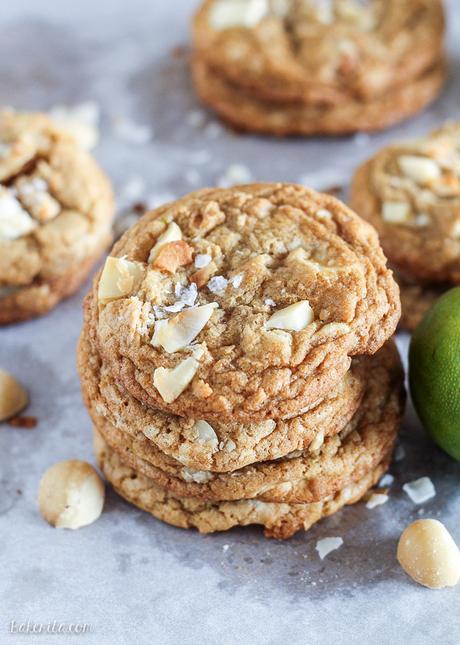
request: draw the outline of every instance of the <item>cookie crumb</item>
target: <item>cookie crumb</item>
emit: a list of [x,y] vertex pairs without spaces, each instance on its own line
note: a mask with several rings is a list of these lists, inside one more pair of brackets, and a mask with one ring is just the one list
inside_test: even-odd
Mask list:
[[16,416],[8,419],[8,425],[15,427],[26,429],[32,429],[36,427],[38,423],[38,419],[33,416]]

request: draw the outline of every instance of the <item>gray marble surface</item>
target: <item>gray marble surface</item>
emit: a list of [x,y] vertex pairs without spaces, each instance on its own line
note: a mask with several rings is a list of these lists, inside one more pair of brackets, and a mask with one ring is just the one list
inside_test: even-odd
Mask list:
[[[104,514],[96,524],[76,532],[54,530],[40,519],[35,497],[41,473],[51,464],[66,457],[92,460],[90,423],[81,402],[75,364],[75,346],[81,323],[81,303],[86,287],[47,317],[0,331],[0,365],[16,374],[30,390],[32,402],[29,412],[40,419],[37,429],[29,431],[0,426],[0,643],[65,643],[70,639],[99,644],[284,643],[456,644],[460,642],[460,589],[432,592],[411,583],[394,560],[396,543],[403,527],[418,517],[439,517],[460,542],[459,466],[431,445],[409,409],[401,438],[406,456],[391,467],[396,480],[388,503],[371,511],[358,504],[285,543],[264,540],[259,529],[245,529],[206,537],[170,527],[127,505],[109,490]],[[373,137],[279,141],[237,136],[216,127],[213,115],[205,114],[205,126],[191,127],[189,113],[199,107],[191,89],[184,59],[171,57],[173,47],[187,43],[187,21],[196,3],[192,0],[61,0],[17,0],[0,4],[0,103],[30,109],[45,109],[54,104],[94,100],[102,109],[102,142],[95,152],[121,193],[133,178],[143,177],[147,194],[182,195],[197,185],[215,184],[231,163],[245,163],[256,180],[305,180],[319,188],[346,181],[357,163],[387,141],[416,134],[460,114],[460,6],[453,0],[449,3],[451,77],[444,94],[432,108],[409,123]],[[84,635],[10,635],[10,622],[88,623],[92,630]],[[112,118],[125,116],[154,129],[152,141],[144,146],[123,142],[113,135]],[[427,474],[436,485],[437,496],[419,508],[401,491],[402,484]],[[318,538],[341,535],[343,547],[321,562],[314,548]],[[400,338],[400,347],[405,354],[408,339]]]

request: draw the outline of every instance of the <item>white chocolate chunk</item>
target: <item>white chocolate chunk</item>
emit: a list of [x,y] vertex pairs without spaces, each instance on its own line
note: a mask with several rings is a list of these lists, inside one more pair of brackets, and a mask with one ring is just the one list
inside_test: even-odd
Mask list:
[[175,222],[171,222],[164,233],[160,235],[156,243],[152,248],[149,255],[148,262],[151,263],[155,260],[159,253],[162,247],[166,244],[182,240],[182,233],[180,228]]
[[383,220],[389,223],[405,223],[409,221],[411,212],[411,208],[409,203],[405,202],[384,202],[382,208],[382,214]]
[[165,402],[170,403],[177,399],[180,394],[184,391],[193,379],[199,367],[199,363],[193,358],[189,357],[180,363],[174,368],[168,368],[160,367],[154,370],[153,381],[154,385]]
[[206,471],[198,471],[188,468],[184,468],[182,471],[182,476],[185,481],[189,483],[191,482],[198,483],[205,483],[213,479],[213,473]]
[[214,309],[218,306],[216,302],[205,305],[191,308],[181,312],[169,320],[161,320],[156,323],[154,334],[152,340],[152,345],[156,347],[161,346],[169,353],[173,353],[188,346],[198,335],[206,325],[212,315]]
[[436,493],[435,488],[430,478],[426,477],[423,477],[403,485],[403,489],[414,503],[419,504],[424,502],[434,497]]
[[411,179],[420,184],[427,184],[438,180],[441,176],[441,168],[435,161],[429,158],[411,155],[404,155],[399,158],[398,162],[402,172]]
[[135,286],[142,278],[145,272],[144,266],[137,262],[128,261],[124,258],[107,257],[105,265],[100,280],[98,290],[98,300],[104,303],[130,295]]
[[17,414],[26,407],[28,401],[28,397],[27,393],[20,383],[9,373],[1,368],[0,371],[0,422],[5,420]]
[[68,460],[56,464],[48,469],[43,476],[40,482],[38,497],[40,512],[46,521],[57,528],[77,529],[92,523],[100,516],[103,508],[105,492],[104,485],[94,468],[88,463],[77,460]]
[[28,212],[23,209],[20,203],[12,193],[12,192],[0,185],[0,241],[4,241],[13,240],[29,233],[37,227],[37,223],[32,219]]
[[276,329],[296,331],[302,330],[314,321],[314,313],[308,301],[304,300],[305,301],[300,301],[276,312],[269,318],[266,324],[266,328],[271,329]]
[[460,552],[449,532],[441,522],[433,519],[422,519],[414,522],[405,529],[400,538],[397,550],[397,559],[404,571],[416,582],[429,588],[436,589],[455,586],[460,581]]
[[15,187],[19,199],[22,204],[35,219],[42,223],[55,218],[61,211],[61,207],[59,203],[49,192],[49,187],[46,181],[39,177],[29,178],[21,177],[15,182]]
[[330,553],[335,550],[339,549],[343,544],[343,539],[339,537],[329,537],[319,540],[316,544],[316,549],[318,553],[321,560],[322,560]]
[[198,443],[203,444],[210,444],[213,448],[217,448],[219,443],[218,438],[214,430],[211,425],[207,422],[203,420],[199,420],[195,423],[194,427],[198,434]]
[[269,9],[267,0],[219,0],[212,5],[209,14],[209,23],[212,28],[216,30],[223,30],[234,27],[244,27],[251,28],[258,24],[268,13]]

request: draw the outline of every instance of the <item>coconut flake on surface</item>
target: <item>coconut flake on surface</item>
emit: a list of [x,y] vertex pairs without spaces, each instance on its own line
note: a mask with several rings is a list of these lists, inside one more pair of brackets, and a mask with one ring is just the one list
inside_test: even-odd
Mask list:
[[318,553],[321,560],[322,560],[330,553],[340,548],[343,544],[343,539],[340,537],[327,537],[317,541],[315,549]]
[[432,481],[429,477],[423,477],[403,485],[403,489],[412,501],[417,504],[422,503],[432,498],[436,495],[436,491]]
[[113,119],[113,132],[116,137],[126,143],[136,145],[145,145],[150,142],[153,136],[153,131],[151,127],[147,125],[139,124],[132,120],[126,117],[118,116]]
[[195,303],[198,293],[197,285],[195,283],[191,283],[188,287],[180,284],[175,285],[175,295],[178,300],[184,304],[184,306],[193,307]]
[[381,493],[373,493],[370,497],[366,504],[366,508],[368,509],[372,509],[378,506],[385,504],[388,500],[389,499],[388,495]]
[[238,274],[229,279],[229,283],[236,289],[240,287],[243,280],[244,275],[242,274]]

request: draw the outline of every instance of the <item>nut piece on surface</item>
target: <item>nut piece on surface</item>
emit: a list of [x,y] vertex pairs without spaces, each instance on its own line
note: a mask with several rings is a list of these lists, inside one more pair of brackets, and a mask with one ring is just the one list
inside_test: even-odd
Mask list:
[[212,28],[216,30],[222,30],[234,27],[252,27],[258,24],[263,17],[268,13],[268,0],[218,0],[212,7],[209,16],[209,22]]
[[27,406],[28,402],[28,396],[26,391],[18,381],[13,376],[3,369],[0,369],[0,422],[1,422],[17,414]]
[[165,232],[160,235],[156,243],[152,248],[149,255],[148,262],[150,263],[154,261],[158,255],[161,248],[166,244],[173,242],[182,240],[182,233],[180,228],[175,222],[171,222],[168,226]]
[[411,179],[420,184],[428,184],[439,179],[441,176],[441,170],[438,164],[433,160],[426,157],[421,157],[410,155],[404,155],[399,158],[398,162],[401,169],[404,174]]
[[189,357],[180,363],[173,369],[160,367],[154,371],[153,380],[154,385],[165,402],[170,403],[174,401],[187,387],[193,379],[199,367],[199,363],[193,358]]
[[132,291],[136,283],[141,280],[144,274],[144,267],[139,263],[129,261],[123,258],[108,257],[99,281],[98,294],[98,300],[101,302],[107,302],[129,295]]
[[276,312],[269,318],[266,324],[266,329],[276,329],[296,331],[300,331],[313,322],[314,318],[313,310],[308,301],[304,300],[305,301],[300,301]]
[[153,268],[173,274],[174,274],[178,268],[191,264],[193,257],[192,249],[185,241],[181,240],[180,241],[170,242],[164,245],[163,245],[153,263]]
[[217,303],[211,303],[206,305],[190,308],[178,314],[169,320],[159,320],[155,325],[155,330],[151,341],[153,346],[162,346],[169,353],[173,353],[184,348],[194,340],[205,326],[212,315],[214,309],[218,307]]
[[405,202],[384,202],[382,208],[382,216],[384,221],[391,223],[404,223],[408,222],[411,213],[411,209],[409,203]]
[[94,468],[86,462],[78,460],[70,460],[57,463],[47,470],[40,481],[38,499],[40,512],[46,521],[57,528],[77,529],[92,523],[100,516],[103,508],[105,493],[104,484]]
[[438,589],[450,586],[454,586],[460,581],[460,552],[449,532],[441,522],[431,519],[422,519],[414,522],[405,529],[400,538],[397,550],[397,558],[404,571],[415,581],[424,586],[434,589]]

